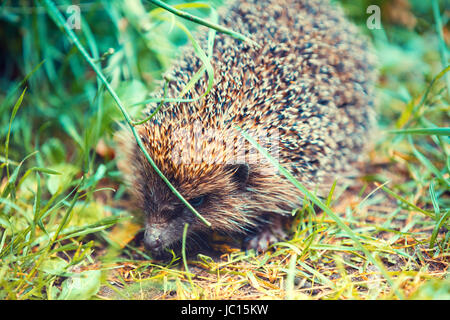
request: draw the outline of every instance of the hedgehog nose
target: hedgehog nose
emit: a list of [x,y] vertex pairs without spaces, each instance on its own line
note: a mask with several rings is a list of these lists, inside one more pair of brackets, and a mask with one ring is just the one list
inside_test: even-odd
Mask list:
[[145,248],[151,251],[155,251],[159,250],[162,246],[162,242],[161,239],[152,237],[145,237],[144,244]]
[[145,248],[152,251],[156,251],[162,248],[162,241],[160,235],[160,233],[156,232],[147,231],[146,233],[145,231],[144,242]]

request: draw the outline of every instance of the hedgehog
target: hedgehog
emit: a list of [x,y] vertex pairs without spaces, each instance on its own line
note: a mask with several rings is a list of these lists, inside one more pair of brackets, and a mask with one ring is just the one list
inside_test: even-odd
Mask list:
[[[353,179],[358,173],[356,164],[361,162],[370,139],[369,134],[374,125],[374,84],[376,80],[375,59],[369,42],[345,16],[342,10],[325,0],[246,0],[233,2],[219,12],[219,24],[252,38],[253,43],[238,40],[224,34],[216,34],[211,60],[214,71],[214,85],[206,96],[189,102],[165,103],[151,120],[136,127],[145,148],[163,174],[183,196],[212,226],[207,226],[182,203],[155,172],[129,132],[121,131],[119,135],[119,169],[123,172],[136,205],[145,215],[144,243],[147,249],[156,256],[181,244],[184,225],[188,224],[187,238],[189,244],[214,232],[243,240],[243,247],[263,251],[286,235],[284,225],[291,220],[293,210],[302,206],[304,196],[243,138],[238,128],[250,134],[285,168],[310,190],[325,195],[335,180],[340,183],[346,179]],[[192,48],[186,47],[166,76],[171,80],[164,91],[162,86],[158,93],[177,98],[202,64]],[[192,98],[202,96],[209,81],[206,73],[184,97]],[[207,28],[201,27],[198,34],[202,48],[207,51]],[[149,105],[146,111],[149,115],[156,106]]]

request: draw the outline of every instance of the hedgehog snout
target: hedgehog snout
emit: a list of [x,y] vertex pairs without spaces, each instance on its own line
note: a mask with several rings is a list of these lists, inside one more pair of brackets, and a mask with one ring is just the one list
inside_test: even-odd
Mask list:
[[182,230],[178,227],[179,225],[183,226],[183,217],[181,217],[182,211],[181,213],[177,207],[173,210],[166,210],[166,208],[156,214],[154,213],[148,216],[146,221],[144,237],[144,242],[145,248],[154,254],[158,255],[162,253],[164,249],[171,246],[179,240],[181,239]]
[[163,248],[163,243],[161,230],[159,230],[156,228],[152,228],[151,226],[147,226],[145,231],[144,238],[144,244],[146,249],[152,252],[160,252]]

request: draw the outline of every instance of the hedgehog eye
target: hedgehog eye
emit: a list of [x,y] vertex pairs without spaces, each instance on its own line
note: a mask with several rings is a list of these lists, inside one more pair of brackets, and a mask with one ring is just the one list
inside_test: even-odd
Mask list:
[[231,166],[231,170],[235,170],[234,174],[233,175],[233,180],[237,182],[239,185],[244,186],[245,186],[249,178],[249,173],[250,169],[248,164],[237,164],[239,165]]
[[201,205],[204,201],[205,200],[205,196],[201,196],[194,198],[189,201],[189,202],[192,206],[197,207]]

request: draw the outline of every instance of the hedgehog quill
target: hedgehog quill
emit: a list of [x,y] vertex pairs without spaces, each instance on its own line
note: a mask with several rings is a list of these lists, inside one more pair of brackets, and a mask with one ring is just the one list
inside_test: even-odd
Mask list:
[[[144,242],[153,255],[158,255],[180,243],[185,223],[190,223],[188,237],[192,240],[212,231],[245,238],[245,248],[263,250],[284,236],[282,222],[290,217],[292,210],[302,205],[302,195],[248,144],[236,129],[236,125],[248,132],[275,156],[279,162],[310,190],[326,193],[335,179],[340,182],[358,175],[354,165],[361,160],[369,140],[369,133],[374,126],[373,93],[376,79],[375,60],[367,40],[359,34],[357,28],[347,21],[342,11],[325,0],[247,0],[234,2],[225,9],[221,9],[219,24],[250,37],[258,46],[243,42],[222,34],[216,35],[211,63],[215,71],[214,86],[205,98],[192,102],[165,104],[151,120],[136,128],[147,150],[161,171],[198,212],[211,223],[211,228],[207,227],[175,196],[154,171],[136,144],[132,135],[125,131],[119,132],[119,149],[123,153],[118,163],[126,178],[134,201],[144,213],[146,222]],[[202,64],[192,48],[185,48],[169,73],[168,96],[177,97]],[[205,74],[185,96],[189,98],[201,95],[207,86],[208,79]],[[207,50],[207,30],[200,29],[200,44]],[[150,115],[155,106],[149,106],[148,111]]]

